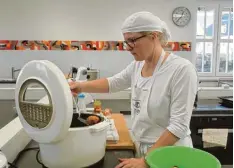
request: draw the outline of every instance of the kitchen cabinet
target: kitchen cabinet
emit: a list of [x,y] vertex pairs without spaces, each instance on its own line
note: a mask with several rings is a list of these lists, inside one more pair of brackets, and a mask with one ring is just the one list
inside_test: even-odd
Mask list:
[[[218,105],[199,105],[195,110],[194,108],[193,114],[191,120],[190,127],[191,131],[191,135],[193,142],[194,147],[199,149],[204,150],[212,154],[218,158],[220,160],[221,164],[228,164],[232,165],[233,163],[233,110],[232,108],[228,108]],[[220,135],[215,137],[220,137],[217,139],[222,139],[223,137],[221,133],[222,133],[222,129],[228,130],[227,133],[227,141],[225,145],[224,146],[220,144],[214,144],[210,143],[210,140],[214,139],[215,136],[211,134],[205,139],[204,138],[203,133],[205,129],[221,130],[220,131],[218,135]]]

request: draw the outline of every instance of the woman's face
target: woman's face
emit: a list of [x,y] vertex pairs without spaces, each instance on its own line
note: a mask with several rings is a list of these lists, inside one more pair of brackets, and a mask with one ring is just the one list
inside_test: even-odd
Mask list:
[[152,34],[144,35],[141,33],[125,33],[123,34],[125,41],[126,49],[131,52],[131,53],[134,57],[136,61],[142,61],[150,58],[152,55],[155,43],[154,39],[154,35]]

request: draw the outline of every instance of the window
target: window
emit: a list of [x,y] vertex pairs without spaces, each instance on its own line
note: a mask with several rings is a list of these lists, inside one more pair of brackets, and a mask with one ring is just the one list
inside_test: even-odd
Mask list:
[[196,60],[196,67],[201,77],[202,76],[214,76],[218,77],[225,76],[232,76],[233,68],[233,8],[231,7],[218,5],[216,6],[202,6],[198,7],[197,14],[197,21],[196,44],[196,51],[197,55]]

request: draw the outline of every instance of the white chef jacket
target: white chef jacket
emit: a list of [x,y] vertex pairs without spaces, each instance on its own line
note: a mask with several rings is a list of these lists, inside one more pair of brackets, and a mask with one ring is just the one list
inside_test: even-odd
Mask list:
[[[147,114],[140,116],[137,120],[133,121],[134,125],[132,131],[137,141],[145,143],[154,143],[166,129],[167,129],[181,140],[181,145],[187,146],[191,146],[183,139],[190,138],[190,121],[193,109],[194,100],[197,92],[198,84],[197,72],[193,64],[189,61],[172,53],[171,53],[166,60],[162,65],[158,71],[153,73],[158,73],[155,75],[151,76],[151,78],[156,78],[153,81],[151,90],[146,108],[147,108]],[[136,83],[140,86],[148,87],[149,83],[148,82],[150,77],[145,78],[139,75],[143,66],[144,62],[134,61],[125,69],[112,77],[108,78],[109,88],[109,93],[117,92],[126,89],[130,87],[134,88]]]

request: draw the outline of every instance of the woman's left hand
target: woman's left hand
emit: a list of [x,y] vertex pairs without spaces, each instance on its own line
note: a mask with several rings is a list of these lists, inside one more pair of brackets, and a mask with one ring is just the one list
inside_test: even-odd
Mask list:
[[132,158],[128,159],[118,159],[122,162],[115,167],[116,168],[148,168],[147,164],[145,162],[144,158]]

